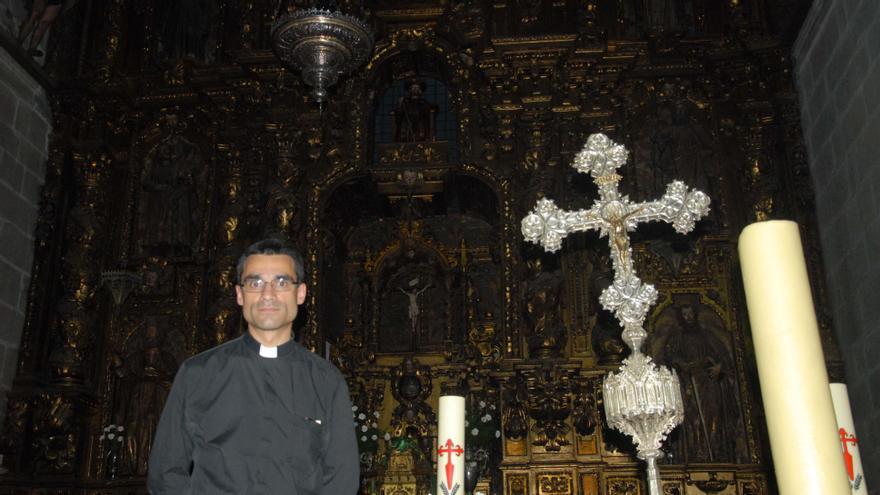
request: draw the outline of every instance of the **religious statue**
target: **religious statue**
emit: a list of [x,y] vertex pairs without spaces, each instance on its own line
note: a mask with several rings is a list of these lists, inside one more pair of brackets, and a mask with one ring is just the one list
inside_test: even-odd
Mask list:
[[118,420],[117,424],[124,424],[126,433],[124,441],[123,463],[126,467],[125,471],[131,475],[142,476],[146,474],[150,448],[157,424],[173,379],[179,365],[185,357],[184,337],[180,332],[166,331],[162,328],[163,321],[157,317],[148,317],[145,325],[135,329],[125,351],[115,358],[117,367],[116,372],[119,379],[116,397]]
[[160,143],[147,161],[141,183],[142,193],[140,204],[140,216],[142,247],[166,247],[191,249],[197,231],[196,200],[197,183],[193,173],[199,165],[200,155],[197,147],[176,135]]
[[418,305],[418,296],[422,294],[426,290],[431,287],[431,285],[427,285],[420,289],[413,288],[408,291],[400,287],[397,289],[407,296],[409,302],[408,309],[408,315],[410,319],[413,333],[415,334],[417,330],[417,324],[420,311]]
[[534,259],[527,262],[529,277],[526,283],[525,299],[526,303],[526,320],[530,326],[528,340],[530,353],[537,358],[558,357],[565,343],[565,332],[561,321],[560,304],[562,285],[562,278],[559,269],[552,272],[543,270],[543,265],[540,259]]
[[742,462],[746,460],[746,448],[742,440],[746,437],[743,425],[734,364],[732,358],[733,352],[721,318],[708,306],[697,301],[678,298],[679,302],[664,309],[657,317],[649,346],[658,363],[670,366],[676,370],[681,380],[685,410],[682,428],[672,436],[673,462]]
[[435,119],[438,108],[423,97],[426,87],[425,82],[417,79],[408,79],[403,82],[406,94],[398,100],[396,107],[392,112],[395,124],[394,140],[398,142],[410,142],[431,141],[435,140]]

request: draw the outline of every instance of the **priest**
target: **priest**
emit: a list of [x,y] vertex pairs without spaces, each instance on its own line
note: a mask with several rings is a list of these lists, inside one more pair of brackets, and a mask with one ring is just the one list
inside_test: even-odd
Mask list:
[[178,371],[156,431],[149,462],[148,488],[151,495],[212,494],[312,494],[345,495],[357,492],[359,476],[358,455],[348,390],[342,374],[331,364],[292,340],[292,324],[306,296],[302,256],[294,249],[278,239],[267,239],[251,245],[238,260],[236,297],[249,328],[242,336],[186,360]]

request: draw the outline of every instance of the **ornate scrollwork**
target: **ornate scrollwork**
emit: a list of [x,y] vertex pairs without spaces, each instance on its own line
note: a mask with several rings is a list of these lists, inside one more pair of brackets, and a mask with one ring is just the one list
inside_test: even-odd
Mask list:
[[393,412],[391,424],[393,436],[402,437],[407,436],[419,441],[427,440],[432,426],[436,420],[435,414],[431,407],[424,401],[430,396],[433,388],[431,372],[429,367],[421,364],[416,360],[407,356],[400,365],[392,370],[392,394],[399,404]]
[[528,379],[529,401],[529,413],[534,422],[532,429],[533,434],[532,441],[533,445],[542,446],[547,452],[559,452],[563,447],[572,444],[567,435],[571,428],[566,422],[571,412],[571,390],[568,376],[558,370],[544,369]]

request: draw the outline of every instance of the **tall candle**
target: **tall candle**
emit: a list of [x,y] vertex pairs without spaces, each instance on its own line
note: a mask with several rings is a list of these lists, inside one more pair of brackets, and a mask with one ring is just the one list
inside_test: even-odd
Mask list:
[[751,328],[772,454],[780,495],[851,495],[844,467],[827,374],[797,224],[789,221],[769,221],[750,225],[743,230],[739,240],[739,252]]
[[843,458],[847,474],[852,490],[852,495],[868,495],[868,490],[864,478],[864,474],[858,446],[858,438],[856,434],[846,385],[842,383],[830,383],[833,405],[837,420],[839,439],[841,443]]
[[436,495],[464,494],[465,444],[465,398],[460,396],[446,395],[439,398],[438,434],[437,439],[437,488]]

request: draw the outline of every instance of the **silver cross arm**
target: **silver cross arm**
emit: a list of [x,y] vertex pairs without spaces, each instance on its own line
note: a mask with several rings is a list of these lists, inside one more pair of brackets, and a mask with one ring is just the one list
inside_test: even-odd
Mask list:
[[672,181],[667,187],[666,193],[660,200],[642,203],[637,212],[630,217],[636,223],[655,221],[662,221],[672,224],[675,231],[684,234],[688,233],[694,228],[696,221],[708,214],[709,210],[710,198],[703,192],[692,188],[688,188],[682,181]]
[[541,245],[547,252],[554,252],[560,249],[562,240],[569,232],[590,230],[600,228],[603,223],[602,219],[594,212],[595,208],[589,210],[567,211],[558,208],[553,201],[545,198],[538,201],[536,206],[531,213],[522,220],[522,232],[526,240]]

